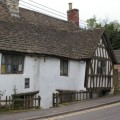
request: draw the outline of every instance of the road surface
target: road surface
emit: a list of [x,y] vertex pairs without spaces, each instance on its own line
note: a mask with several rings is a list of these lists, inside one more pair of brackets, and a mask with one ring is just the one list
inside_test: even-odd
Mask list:
[[113,104],[102,107],[92,109],[79,112],[69,114],[55,117],[50,118],[46,119],[36,119],[39,120],[120,120],[120,103],[116,103],[114,104]]

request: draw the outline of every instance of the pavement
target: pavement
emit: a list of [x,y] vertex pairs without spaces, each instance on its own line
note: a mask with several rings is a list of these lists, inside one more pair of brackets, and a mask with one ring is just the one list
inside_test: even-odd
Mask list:
[[118,102],[120,102],[120,95],[117,95],[113,96],[109,96],[100,98],[87,101],[76,102],[68,104],[69,105],[64,105],[60,107],[58,107],[47,109],[36,110],[23,112],[15,113],[4,113],[0,114],[0,120],[33,120],[38,119],[47,118],[59,115],[62,115],[74,112],[81,111],[94,108],[99,107],[110,104]]

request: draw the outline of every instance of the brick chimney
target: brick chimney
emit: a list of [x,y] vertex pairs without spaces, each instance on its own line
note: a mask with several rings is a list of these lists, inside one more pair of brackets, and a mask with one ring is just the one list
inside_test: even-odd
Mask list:
[[79,10],[77,9],[72,9],[72,3],[69,3],[69,10],[67,12],[67,17],[68,21],[73,21],[71,22],[75,23],[76,26],[79,26]]
[[11,16],[20,17],[19,14],[19,0],[0,0],[2,3],[6,5],[11,15]]

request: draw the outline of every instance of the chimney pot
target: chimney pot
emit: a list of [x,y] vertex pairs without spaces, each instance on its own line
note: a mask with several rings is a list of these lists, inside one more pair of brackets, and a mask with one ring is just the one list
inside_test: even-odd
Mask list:
[[72,10],[72,3],[69,3],[69,10]]

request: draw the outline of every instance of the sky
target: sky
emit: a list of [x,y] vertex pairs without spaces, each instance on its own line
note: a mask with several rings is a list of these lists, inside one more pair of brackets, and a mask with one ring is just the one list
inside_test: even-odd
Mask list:
[[[75,8],[79,9],[79,15],[81,23],[86,23],[83,21],[85,21],[90,18],[94,16],[95,15],[98,21],[100,21],[104,20],[110,22],[115,20],[120,22],[120,0],[20,0],[20,6],[23,7],[27,7],[29,9],[33,9],[40,12],[62,19],[66,20],[66,18],[67,16],[65,15],[67,10],[69,9],[68,4],[68,3],[72,3],[73,8]],[[63,14],[57,12],[47,8],[45,8],[48,7],[63,13]],[[45,5],[43,6],[41,5]],[[34,2],[31,2],[32,1]],[[37,3],[39,4],[36,4]],[[46,10],[43,10],[44,9]]]

